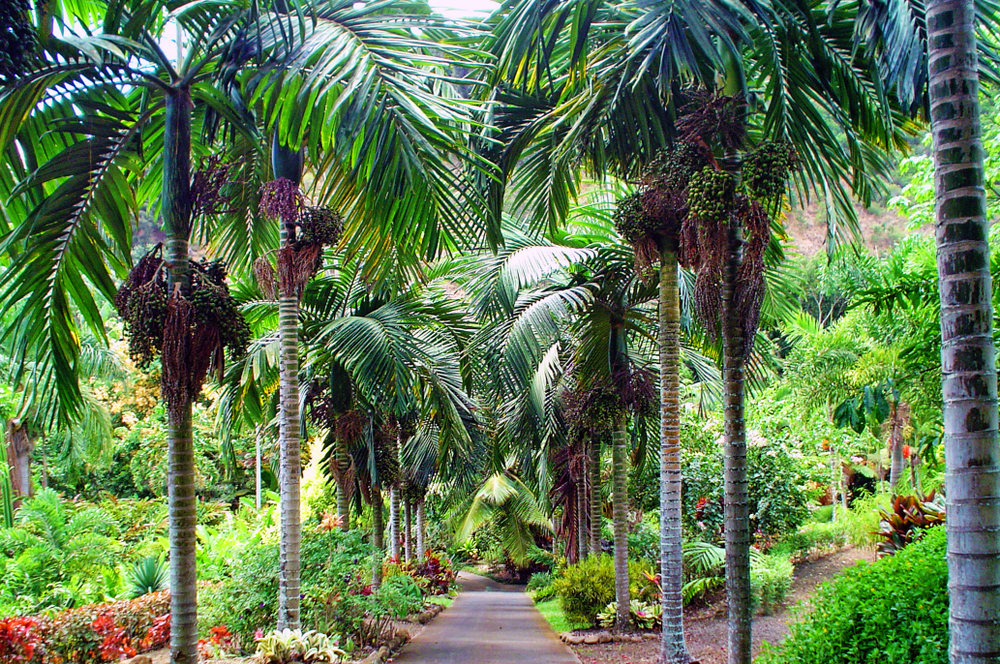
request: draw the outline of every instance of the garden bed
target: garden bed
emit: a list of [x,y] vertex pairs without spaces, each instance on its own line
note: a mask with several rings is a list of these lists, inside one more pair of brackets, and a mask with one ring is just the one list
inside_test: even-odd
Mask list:
[[[781,609],[772,615],[755,617],[753,624],[753,653],[757,655],[763,643],[778,644],[785,636],[793,616],[790,608],[813,595],[818,585],[835,577],[845,568],[861,560],[871,560],[872,552],[861,549],[846,549],[817,560],[805,561],[797,565],[791,593]],[[726,660],[726,610],[724,593],[720,593],[706,602],[691,605],[685,609],[685,635],[690,655],[701,664],[724,664]],[[657,633],[646,633],[640,640],[591,644],[569,644],[583,664],[603,664],[627,662],[631,664],[656,664],[660,645]],[[573,634],[592,635],[604,630],[576,630]]]

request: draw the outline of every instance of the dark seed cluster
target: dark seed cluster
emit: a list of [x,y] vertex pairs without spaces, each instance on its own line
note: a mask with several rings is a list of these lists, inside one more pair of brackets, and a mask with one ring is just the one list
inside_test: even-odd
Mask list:
[[[131,357],[142,368],[147,368],[154,358],[162,352],[168,311],[168,292],[167,275],[159,246],[138,261],[116,296],[116,307],[124,322]],[[251,337],[250,331],[225,283],[225,265],[220,262],[192,262],[190,288],[186,295],[178,295],[190,304],[192,311],[190,334],[194,337],[219,339],[217,345],[229,350],[231,355],[240,356],[245,353]]]
[[642,200],[642,193],[637,192],[618,200],[616,212],[614,219],[615,226],[619,234],[627,241],[634,244],[641,238],[655,229],[652,222],[645,213]]
[[611,431],[625,407],[622,398],[611,385],[593,383],[588,386],[582,385],[563,394],[563,405],[566,421],[571,431],[584,435],[600,435]]
[[305,207],[301,210],[298,221],[299,230],[297,240],[304,244],[313,244],[323,246],[331,246],[339,240],[343,226],[343,221],[341,216],[329,208],[315,207]]
[[35,31],[28,17],[30,9],[29,0],[0,0],[0,84],[14,83],[23,73],[36,48],[36,38]]
[[303,196],[294,182],[285,178],[280,178],[262,185],[259,206],[260,213],[267,218],[281,221],[287,226],[294,226],[304,205]]
[[374,449],[375,465],[380,487],[392,487],[397,485],[401,478],[398,448],[398,441],[399,427],[393,419],[386,419],[374,430]]
[[196,216],[214,215],[224,213],[228,207],[230,200],[224,189],[231,184],[230,172],[234,169],[234,164],[224,163],[218,155],[214,155],[203,159],[197,170],[192,174],[191,183],[192,214]]
[[225,281],[225,265],[220,260],[211,262],[191,263],[198,268],[193,270],[192,287],[189,298],[194,308],[194,318],[196,326],[215,327],[220,335],[220,344],[236,357],[244,355],[251,339],[251,332],[240,311],[238,303],[230,294]]

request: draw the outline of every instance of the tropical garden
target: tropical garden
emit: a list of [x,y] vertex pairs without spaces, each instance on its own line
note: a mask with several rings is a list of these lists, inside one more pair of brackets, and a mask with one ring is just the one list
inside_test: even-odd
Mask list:
[[[1000,301],[1000,238],[989,223],[1000,215],[1000,8],[990,0],[835,2],[824,0],[509,0],[478,13],[407,0],[59,0],[0,0],[0,416],[0,664],[120,661],[158,652],[162,661],[378,662],[455,598],[460,570],[523,586],[547,620],[585,661],[788,663],[1000,662],[1000,481],[994,312]],[[800,592],[795,579],[834,556],[821,586]],[[760,624],[806,598],[775,637]],[[712,637],[698,626],[706,614],[726,617]]]

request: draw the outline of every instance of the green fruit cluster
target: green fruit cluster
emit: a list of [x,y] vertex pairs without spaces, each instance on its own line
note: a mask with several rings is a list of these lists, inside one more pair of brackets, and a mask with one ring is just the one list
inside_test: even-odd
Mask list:
[[16,81],[24,71],[28,61],[36,46],[35,30],[28,19],[30,8],[28,0],[1,0],[0,5],[0,83]]
[[692,176],[688,188],[688,202],[690,214],[703,221],[720,221],[726,218],[733,205],[735,190],[735,180],[729,173],[718,170],[710,166],[706,166]]
[[628,242],[635,243],[645,235],[655,230],[653,222],[646,215],[642,202],[642,193],[638,192],[625,197],[618,200],[614,223],[619,234]]
[[245,353],[251,338],[251,334],[235,300],[224,286],[218,286],[205,279],[191,293],[189,300],[194,308],[195,325],[218,328],[220,338],[220,343],[236,356],[241,356]]
[[758,200],[771,201],[778,199],[785,193],[785,189],[790,172],[796,161],[794,149],[787,143],[766,142],[744,159],[741,172],[743,182],[749,194]]
[[331,246],[337,242],[341,234],[343,225],[341,216],[331,209],[318,207],[305,207],[299,215],[300,234],[298,238],[303,244],[317,244],[321,246]]

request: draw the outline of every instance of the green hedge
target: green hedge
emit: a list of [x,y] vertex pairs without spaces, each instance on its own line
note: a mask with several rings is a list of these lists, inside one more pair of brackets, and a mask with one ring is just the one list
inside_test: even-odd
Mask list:
[[948,664],[948,611],[945,528],[934,528],[922,540],[909,546],[896,555],[870,564],[862,563],[848,569],[836,580],[823,586],[811,601],[812,611],[800,622],[792,625],[789,636],[780,648],[771,650],[758,659],[759,664]]

